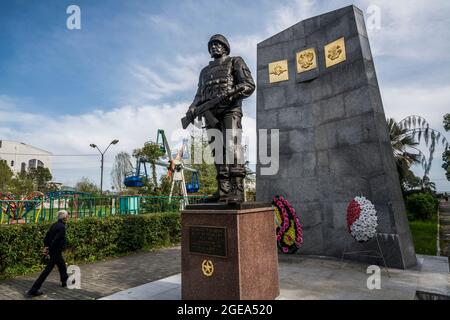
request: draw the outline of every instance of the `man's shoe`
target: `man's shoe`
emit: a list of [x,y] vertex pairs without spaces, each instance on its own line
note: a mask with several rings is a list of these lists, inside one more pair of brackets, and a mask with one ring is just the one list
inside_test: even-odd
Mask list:
[[61,286],[64,288],[67,287],[67,282],[62,282]]
[[31,291],[31,290],[27,292],[27,296],[34,297],[40,296],[43,295],[43,292],[39,290],[35,291]]

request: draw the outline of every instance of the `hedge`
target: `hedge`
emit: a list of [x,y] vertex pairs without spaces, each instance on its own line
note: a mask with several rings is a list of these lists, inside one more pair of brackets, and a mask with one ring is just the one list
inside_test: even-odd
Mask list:
[[[131,252],[173,245],[180,243],[181,229],[180,215],[176,213],[158,213],[150,214],[105,217],[101,218],[86,218],[78,220],[68,221],[66,230],[67,242],[64,254],[67,263],[71,264],[95,261],[110,257],[116,257]],[[0,278],[4,279],[18,275],[41,270],[44,265],[42,258],[43,239],[51,223],[47,222],[40,224],[8,225],[0,226]]]
[[426,193],[415,193],[417,194],[412,194],[406,197],[406,207],[412,220],[430,220],[436,213],[438,209],[439,205],[439,200],[434,196],[430,194]]

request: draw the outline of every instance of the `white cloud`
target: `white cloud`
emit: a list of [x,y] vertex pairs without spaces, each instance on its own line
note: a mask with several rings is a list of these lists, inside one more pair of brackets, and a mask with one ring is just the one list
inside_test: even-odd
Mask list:
[[445,84],[445,85],[433,87],[428,87],[412,85],[407,85],[395,87],[386,87],[381,90],[385,111],[387,117],[392,117],[399,121],[409,115],[419,115],[427,119],[431,126],[441,131],[444,131],[442,123],[444,114],[450,110],[450,85]]
[[370,5],[378,5],[381,11],[381,29],[368,30],[374,56],[389,56],[404,59],[409,59],[418,60],[424,62],[429,62],[436,59],[449,61],[449,57],[445,53],[450,50],[450,42],[445,40],[448,36],[449,19],[447,14],[450,10],[450,1],[442,0],[433,1],[432,5],[429,1],[417,1],[399,0],[395,1],[383,0],[364,0],[359,2],[363,11]]
[[318,2],[313,0],[296,0],[287,4],[274,6],[274,10],[269,15],[268,22],[266,28],[266,33],[270,36],[279,32],[305,19],[312,17],[317,7]]
[[11,110],[15,105],[13,99],[8,96],[4,95],[0,95],[0,110]]
[[178,55],[172,60],[162,60],[151,63],[151,66],[147,66],[139,62],[134,62],[129,64],[128,68],[131,84],[128,84],[130,90],[130,94],[127,98],[129,102],[138,104],[170,97],[181,92],[191,91],[195,95],[198,79],[199,70],[205,65],[205,61],[208,61],[208,56],[205,54],[200,54],[186,56]]
[[183,33],[184,30],[182,25],[181,25],[175,20],[170,16],[164,13],[165,14],[158,15],[152,14],[148,15],[148,18],[152,24],[160,30],[165,33],[169,32],[177,35]]
[[[257,54],[256,49],[257,43],[258,43],[265,39],[263,34],[253,34],[251,35],[230,37],[229,41],[232,48],[231,56],[242,56],[248,66],[254,74],[256,74],[256,56]],[[255,75],[255,80],[256,81]]]

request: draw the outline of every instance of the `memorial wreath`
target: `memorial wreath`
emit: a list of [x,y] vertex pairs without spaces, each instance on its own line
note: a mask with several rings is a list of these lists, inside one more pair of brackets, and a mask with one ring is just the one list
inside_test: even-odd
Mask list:
[[347,208],[347,223],[348,231],[356,240],[360,242],[364,242],[368,241],[374,237],[376,233],[376,229],[378,225],[377,213],[373,204],[367,199],[363,196],[353,198]]
[[296,214],[295,210],[289,202],[281,196],[275,196],[272,203],[275,207],[275,214],[277,227],[276,232],[277,243],[280,250],[284,253],[294,253],[298,250],[301,245],[303,241],[302,228],[299,220]]

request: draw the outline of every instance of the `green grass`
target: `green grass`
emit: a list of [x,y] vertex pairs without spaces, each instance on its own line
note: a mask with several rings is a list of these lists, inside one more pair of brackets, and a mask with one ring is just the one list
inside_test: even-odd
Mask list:
[[420,220],[411,221],[409,222],[411,230],[415,248],[417,254],[436,255],[437,251],[437,218],[436,216],[429,220],[424,221]]

